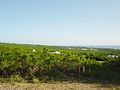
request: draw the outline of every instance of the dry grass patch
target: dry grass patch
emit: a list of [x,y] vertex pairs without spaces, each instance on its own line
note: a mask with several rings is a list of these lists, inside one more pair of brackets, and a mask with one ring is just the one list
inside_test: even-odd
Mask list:
[[104,84],[100,84],[92,83],[93,84],[85,83],[79,83],[75,82],[77,83],[73,82],[75,83],[67,82],[56,82],[54,83],[0,83],[0,90],[120,90],[120,86],[118,85],[106,84],[102,85]]

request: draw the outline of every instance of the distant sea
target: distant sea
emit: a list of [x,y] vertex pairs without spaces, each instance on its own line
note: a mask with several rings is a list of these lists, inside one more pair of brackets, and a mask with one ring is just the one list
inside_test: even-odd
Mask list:
[[88,45],[90,46],[86,46],[84,47],[95,48],[105,48],[116,49],[120,49],[120,46],[108,46],[100,45],[102,46],[94,45]]

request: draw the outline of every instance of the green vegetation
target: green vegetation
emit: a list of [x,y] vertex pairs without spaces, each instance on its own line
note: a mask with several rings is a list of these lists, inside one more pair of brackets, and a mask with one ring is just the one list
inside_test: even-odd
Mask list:
[[92,49],[88,48],[85,50],[79,47],[66,47],[46,46],[34,45],[10,44],[0,43],[0,77],[3,78],[13,78],[17,80],[19,79],[19,78],[24,80],[31,81],[36,79],[40,81],[53,80],[59,80],[64,79],[67,77],[78,78],[81,76],[99,79],[107,80],[113,82],[119,82],[120,80],[120,50],[110,49]]

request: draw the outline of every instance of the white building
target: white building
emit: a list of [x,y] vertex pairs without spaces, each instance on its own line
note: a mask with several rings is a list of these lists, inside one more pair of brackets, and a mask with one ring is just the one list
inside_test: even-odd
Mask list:
[[118,56],[116,55],[109,55],[106,57],[111,58],[118,58]]
[[84,51],[89,49],[83,48],[80,50],[84,50]]
[[34,50],[33,48],[32,52],[36,52],[35,48]]
[[52,52],[52,54],[61,54],[61,52],[55,51],[56,52]]

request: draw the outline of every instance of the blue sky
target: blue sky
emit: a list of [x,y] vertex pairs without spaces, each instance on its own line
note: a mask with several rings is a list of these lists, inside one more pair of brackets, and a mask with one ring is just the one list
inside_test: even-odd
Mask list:
[[0,0],[0,42],[21,43],[44,44],[47,45],[99,45],[120,45],[120,0]]

